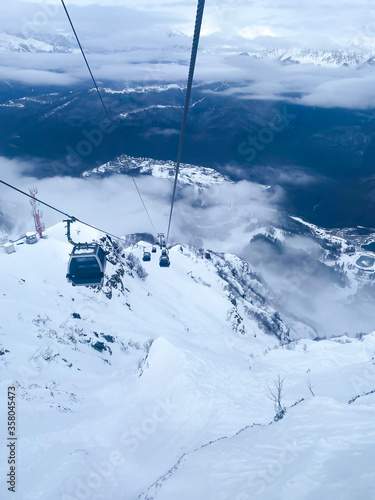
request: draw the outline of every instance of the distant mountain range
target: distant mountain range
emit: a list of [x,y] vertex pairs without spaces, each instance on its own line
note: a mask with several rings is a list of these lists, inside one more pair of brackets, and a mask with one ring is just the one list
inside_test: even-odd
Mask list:
[[78,49],[73,35],[64,33],[56,34],[51,34],[34,32],[29,34],[26,36],[20,33],[12,33],[2,32],[0,35],[0,52],[19,52],[42,53],[66,53],[73,52]]
[[258,51],[248,52],[243,53],[240,55],[246,55],[250,57],[272,59],[278,60],[281,64],[307,64],[322,65],[345,66],[358,66],[364,64],[375,64],[375,51],[368,48],[358,46],[345,50],[317,50],[305,48],[306,49],[262,49]]
[[[261,58],[278,61],[282,64],[308,64],[342,66],[356,66],[375,63],[375,48],[370,45],[352,42],[346,49],[323,49],[319,50],[308,48],[268,48],[258,47],[251,50],[244,50],[240,48],[206,48],[202,44],[201,52],[220,54],[226,57],[241,56],[256,58]],[[56,34],[33,32],[27,34],[3,32],[0,35],[0,52],[59,53],[67,53],[79,50],[75,40],[73,34],[63,32]],[[172,41],[174,48],[186,50],[186,44],[178,44],[179,40],[187,37],[180,33],[169,33],[165,40]],[[91,48],[91,52],[105,53],[105,49],[97,47],[95,49]],[[90,48],[86,48],[90,53]]]

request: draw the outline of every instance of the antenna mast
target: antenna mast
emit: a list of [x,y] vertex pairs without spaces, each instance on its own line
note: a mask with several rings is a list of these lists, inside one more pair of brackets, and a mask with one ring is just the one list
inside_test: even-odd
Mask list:
[[35,227],[35,229],[41,239],[43,238],[43,232],[45,229],[45,225],[41,221],[42,216],[43,218],[43,213],[38,209],[39,203],[36,199],[36,195],[38,192],[37,188],[31,188],[29,189],[30,195],[34,198],[30,200],[30,203],[32,207],[32,212],[31,212],[34,219]]

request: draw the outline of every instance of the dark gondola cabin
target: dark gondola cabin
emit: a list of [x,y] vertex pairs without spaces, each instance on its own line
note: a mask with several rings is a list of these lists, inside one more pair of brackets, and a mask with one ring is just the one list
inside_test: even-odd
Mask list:
[[152,253],[156,253],[157,251],[156,247],[154,245],[152,248]]
[[151,253],[149,252],[144,252],[143,257],[143,261],[151,261]]
[[168,267],[170,266],[170,262],[167,250],[164,247],[162,250],[161,256],[159,260],[159,263],[160,267]]
[[74,286],[102,286],[104,279],[104,275],[106,264],[106,258],[104,250],[97,244],[76,244],[73,249],[68,265],[68,272],[66,276],[67,280]]

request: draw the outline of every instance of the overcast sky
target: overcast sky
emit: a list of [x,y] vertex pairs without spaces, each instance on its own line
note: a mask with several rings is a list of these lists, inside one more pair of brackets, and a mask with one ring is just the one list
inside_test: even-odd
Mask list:
[[[238,37],[251,40],[265,38],[260,42],[265,43],[267,38],[281,38],[282,43],[289,39],[294,45],[326,47],[329,39],[334,43],[341,44],[360,37],[375,36],[371,29],[375,21],[375,8],[371,0],[327,0],[312,2],[305,0],[278,0],[265,3],[260,0],[207,0],[202,33],[205,37],[216,33],[223,42],[230,42]],[[139,31],[143,28],[146,35],[151,27],[155,30],[162,28],[174,31],[181,31],[188,35],[192,34],[197,0],[166,0],[160,1],[146,0],[65,0],[75,18],[80,20],[79,30],[89,34],[97,33],[97,28],[110,36],[119,31],[124,35]],[[43,12],[49,12],[49,23],[64,26],[64,16],[59,0],[40,1],[32,0],[25,2],[14,0],[3,6],[1,25],[20,28],[26,23],[42,24]]]
[[[264,99],[284,99],[284,93],[301,93],[303,105],[334,106],[365,109],[374,107],[375,72],[373,66],[365,65],[359,69],[352,67],[328,67],[305,64],[282,66],[278,62],[234,55],[242,51],[255,51],[261,48],[282,49],[344,49],[368,54],[375,45],[375,9],[369,0],[327,0],[316,2],[294,0],[265,2],[244,0],[207,0],[195,80],[210,81],[231,81],[244,85],[238,92],[240,96]],[[185,81],[196,8],[196,0],[164,0],[160,2],[152,0],[66,0],[69,9],[98,81],[111,80],[120,82],[157,80],[169,82]],[[0,52],[0,76],[3,81],[13,80],[32,84],[73,85],[89,78],[80,54],[20,54]],[[14,0],[4,4],[0,21],[0,32],[49,34],[70,33],[70,28],[59,0],[21,2]]]

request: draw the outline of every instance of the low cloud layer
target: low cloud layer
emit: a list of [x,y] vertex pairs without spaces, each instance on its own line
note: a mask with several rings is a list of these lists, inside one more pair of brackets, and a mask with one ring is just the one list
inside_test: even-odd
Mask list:
[[[27,175],[35,168],[31,163],[0,158],[0,178],[27,192],[30,187],[37,186],[40,199],[71,215],[120,236],[125,234],[139,232],[153,232],[152,228],[130,177],[122,175],[116,175],[102,179],[86,178],[56,177],[45,179],[36,179]],[[259,185],[246,181],[237,183],[225,182],[201,192],[190,186],[181,187],[178,192],[170,240],[190,244],[200,240],[221,250],[239,250],[248,242],[248,237],[238,238],[233,236],[255,218],[266,219],[270,217],[282,194],[278,192],[270,193]],[[141,176],[136,179],[157,230],[161,232],[166,231],[169,213],[172,190],[172,182],[150,176]],[[28,199],[1,184],[0,210],[12,217],[15,224],[13,235],[31,230],[33,225]],[[44,220],[47,226],[54,225],[64,217],[46,208],[41,207],[44,213]]]
[[375,298],[375,287],[369,286],[359,287],[357,282],[348,280],[347,276],[343,272],[321,262],[321,248],[308,236],[287,236],[284,240],[282,246],[272,244],[269,240],[260,238],[243,249],[241,256],[252,263],[270,286],[279,310],[301,320],[312,329],[318,337],[325,337],[340,336],[346,334],[353,336],[362,332],[367,333],[374,331],[375,312],[372,304]]

